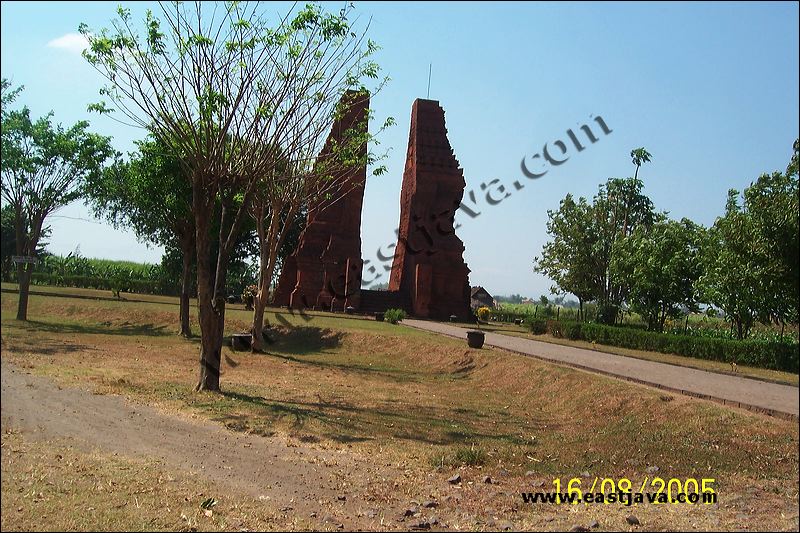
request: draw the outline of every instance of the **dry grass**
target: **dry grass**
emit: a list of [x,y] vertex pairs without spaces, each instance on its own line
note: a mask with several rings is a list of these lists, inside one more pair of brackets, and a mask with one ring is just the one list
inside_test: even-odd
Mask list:
[[[197,394],[191,391],[197,377],[197,343],[173,335],[179,309],[170,302],[114,302],[33,296],[28,323],[13,321],[16,295],[2,294],[3,358],[68,385],[88,386],[100,393],[115,393],[174,412],[216,420],[235,430],[267,435],[278,434],[320,447],[351,448],[395,462],[422,476],[436,464],[452,465],[464,447],[478,451],[485,469],[504,470],[515,476],[531,470],[544,478],[568,478],[587,470],[593,475],[642,479],[648,466],[658,466],[663,477],[716,477],[721,494],[768,486],[777,500],[796,508],[798,491],[798,424],[717,406],[709,402],[661,393],[624,382],[556,366],[496,349],[471,350],[459,341],[400,326],[326,315],[306,319],[282,313],[290,327],[275,327],[268,355],[223,351],[222,395]],[[246,328],[248,313],[233,308],[229,315],[229,331]],[[272,324],[282,323],[274,314],[267,316]]]
[[[297,517],[288,517],[266,502],[239,496],[188,473],[171,471],[156,461],[138,460],[100,453],[88,453],[77,450],[67,443],[56,441],[34,441],[14,433],[3,433],[2,438],[2,530],[101,531],[189,531],[259,530],[284,528],[307,530],[311,526]],[[207,517],[199,505],[210,496],[219,502],[211,508],[212,515]]]

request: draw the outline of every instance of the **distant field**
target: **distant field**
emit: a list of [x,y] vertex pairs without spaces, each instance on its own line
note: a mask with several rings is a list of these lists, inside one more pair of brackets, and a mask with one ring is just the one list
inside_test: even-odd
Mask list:
[[116,260],[93,258],[87,258],[88,262],[99,267],[106,267],[113,266],[136,271],[143,271],[155,265],[151,263],[145,263],[122,260]]

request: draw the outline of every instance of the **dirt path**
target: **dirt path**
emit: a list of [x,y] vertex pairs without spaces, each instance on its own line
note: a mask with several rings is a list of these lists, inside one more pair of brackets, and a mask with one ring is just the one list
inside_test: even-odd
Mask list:
[[[306,520],[314,512],[324,526],[373,529],[380,525],[380,516],[373,509],[380,508],[382,513],[393,518],[400,515],[401,510],[383,501],[379,505],[362,499],[367,489],[377,483],[384,486],[403,475],[375,460],[366,461],[355,453],[324,450],[300,445],[289,447],[283,439],[232,432],[216,424],[196,422],[161,413],[149,407],[129,404],[123,397],[98,395],[78,389],[61,388],[48,379],[33,375],[2,361],[2,431],[16,430],[33,439],[61,438],[73,441],[78,448],[158,459],[172,467],[196,473],[212,481],[234,487],[254,497],[267,501],[277,509],[293,512]],[[360,494],[354,491],[355,486],[362,490]]]
[[[705,371],[578,348],[486,332],[485,344],[586,370],[602,373],[694,396],[704,397],[725,403],[780,416],[797,418],[800,413],[800,396],[796,387],[733,376],[729,376]],[[467,329],[435,322],[407,319],[402,324],[417,328],[459,338],[466,339]]]

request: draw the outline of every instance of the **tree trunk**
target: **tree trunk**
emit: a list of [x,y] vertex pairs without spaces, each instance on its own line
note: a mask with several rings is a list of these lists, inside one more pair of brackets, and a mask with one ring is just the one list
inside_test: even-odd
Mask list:
[[[255,180],[250,182],[241,201],[241,205],[229,221],[230,198],[227,203],[220,191],[211,195],[203,189],[204,185],[201,179],[194,179],[193,184],[193,210],[195,218],[195,244],[197,256],[197,276],[199,323],[201,332],[200,355],[200,375],[196,390],[219,391],[221,352],[224,332],[227,270],[230,255],[246,211]],[[218,193],[222,201],[219,224],[218,247],[215,270],[212,269],[210,222]]]
[[19,263],[17,267],[18,269],[18,301],[17,320],[27,321],[27,313],[29,296],[29,292],[32,270],[32,265],[24,263]]
[[191,258],[192,246],[182,246],[182,284],[180,302],[180,335],[189,339],[192,335],[190,324],[190,296],[192,280],[191,277]]
[[269,298],[269,291],[277,255],[276,235],[278,230],[279,218],[273,209],[268,233],[265,234],[263,224],[263,215],[257,223],[257,230],[259,238],[260,255],[258,291],[254,299],[254,311],[252,329],[252,352],[264,352],[265,344],[263,335],[264,315],[265,308]]
[[201,229],[198,225],[197,254],[197,277],[199,324],[201,332],[200,353],[200,375],[196,390],[219,391],[219,385],[222,339],[222,330],[219,326],[219,309],[215,301],[215,292],[213,274],[210,267],[211,261],[209,239],[207,234],[204,239],[201,235]]
[[[212,262],[210,226],[211,214],[213,210],[213,201],[208,205],[204,205],[198,191],[194,190],[193,207],[195,214],[198,304],[199,325],[201,333],[200,352],[200,375],[196,390],[219,391],[219,386],[224,323],[224,309],[225,299],[223,294],[225,281],[224,268],[226,264],[221,241],[216,262]],[[225,221],[224,208],[220,222],[220,234]],[[195,189],[199,186],[195,182]],[[216,268],[211,268],[214,263]]]

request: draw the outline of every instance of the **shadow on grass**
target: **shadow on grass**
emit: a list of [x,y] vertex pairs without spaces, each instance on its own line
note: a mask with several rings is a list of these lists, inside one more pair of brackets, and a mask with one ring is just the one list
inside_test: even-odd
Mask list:
[[400,382],[419,382],[425,378],[430,377],[430,374],[385,367],[374,367],[349,363],[338,363],[323,361],[311,360],[273,352],[266,352],[263,354],[269,356],[305,365],[328,369],[333,369],[348,373],[389,377]]
[[90,334],[136,336],[162,336],[173,335],[166,325],[142,324],[134,324],[124,323],[119,325],[89,324],[63,323],[55,323],[30,320],[18,324],[31,333],[38,331],[52,333]]
[[66,355],[77,352],[84,352],[93,350],[95,349],[83,344],[64,342],[60,342],[49,339],[27,338],[24,339],[16,338],[12,341],[7,341],[3,338],[2,348],[17,352],[27,352],[32,354],[49,356]]
[[310,326],[293,326],[291,327],[275,327],[267,329],[265,337],[269,345],[285,353],[297,355],[303,355],[317,353],[340,346],[346,333],[329,329]]
[[[371,440],[372,437],[354,435],[357,426],[349,421],[344,421],[339,417],[330,416],[321,409],[325,404],[309,404],[289,402],[278,402],[261,397],[237,392],[225,391],[221,393],[224,397],[244,403],[259,409],[260,413],[255,416],[228,413],[224,413],[213,419],[221,422],[229,429],[267,436],[272,436],[275,432],[267,428],[282,419],[288,419],[293,430],[298,431],[306,429],[309,422],[317,421],[332,431],[324,436],[332,440],[343,443]],[[319,440],[317,436],[305,434],[299,438],[306,442]]]
[[[478,440],[517,445],[530,445],[529,441],[519,436],[518,430],[507,430],[487,431],[475,424],[488,425],[497,418],[494,414],[463,408],[454,409],[429,407],[409,404],[408,408],[399,407],[395,410],[376,408],[361,408],[339,401],[293,402],[275,400],[240,392],[224,391],[223,396],[258,409],[251,415],[222,412],[214,419],[234,430],[262,434],[281,421],[287,421],[294,431],[316,432],[318,436],[341,443],[363,442],[381,436],[436,445],[464,444]],[[543,429],[544,423],[538,422],[527,429]],[[315,439],[314,435],[305,435],[300,438]],[[546,426],[553,429],[553,424],[550,420]],[[312,423],[317,423],[322,427],[312,427]]]
[[[383,366],[375,367],[349,363],[339,363],[308,359],[301,356],[324,354],[328,351],[339,347],[347,333],[330,329],[308,326],[294,326],[290,328],[280,327],[273,327],[265,330],[265,339],[267,343],[267,349],[262,354],[306,365],[329,369],[335,369],[346,372],[388,376],[403,381],[418,381],[427,374],[419,372],[409,371]],[[225,343],[230,347],[230,338],[226,336]]]

